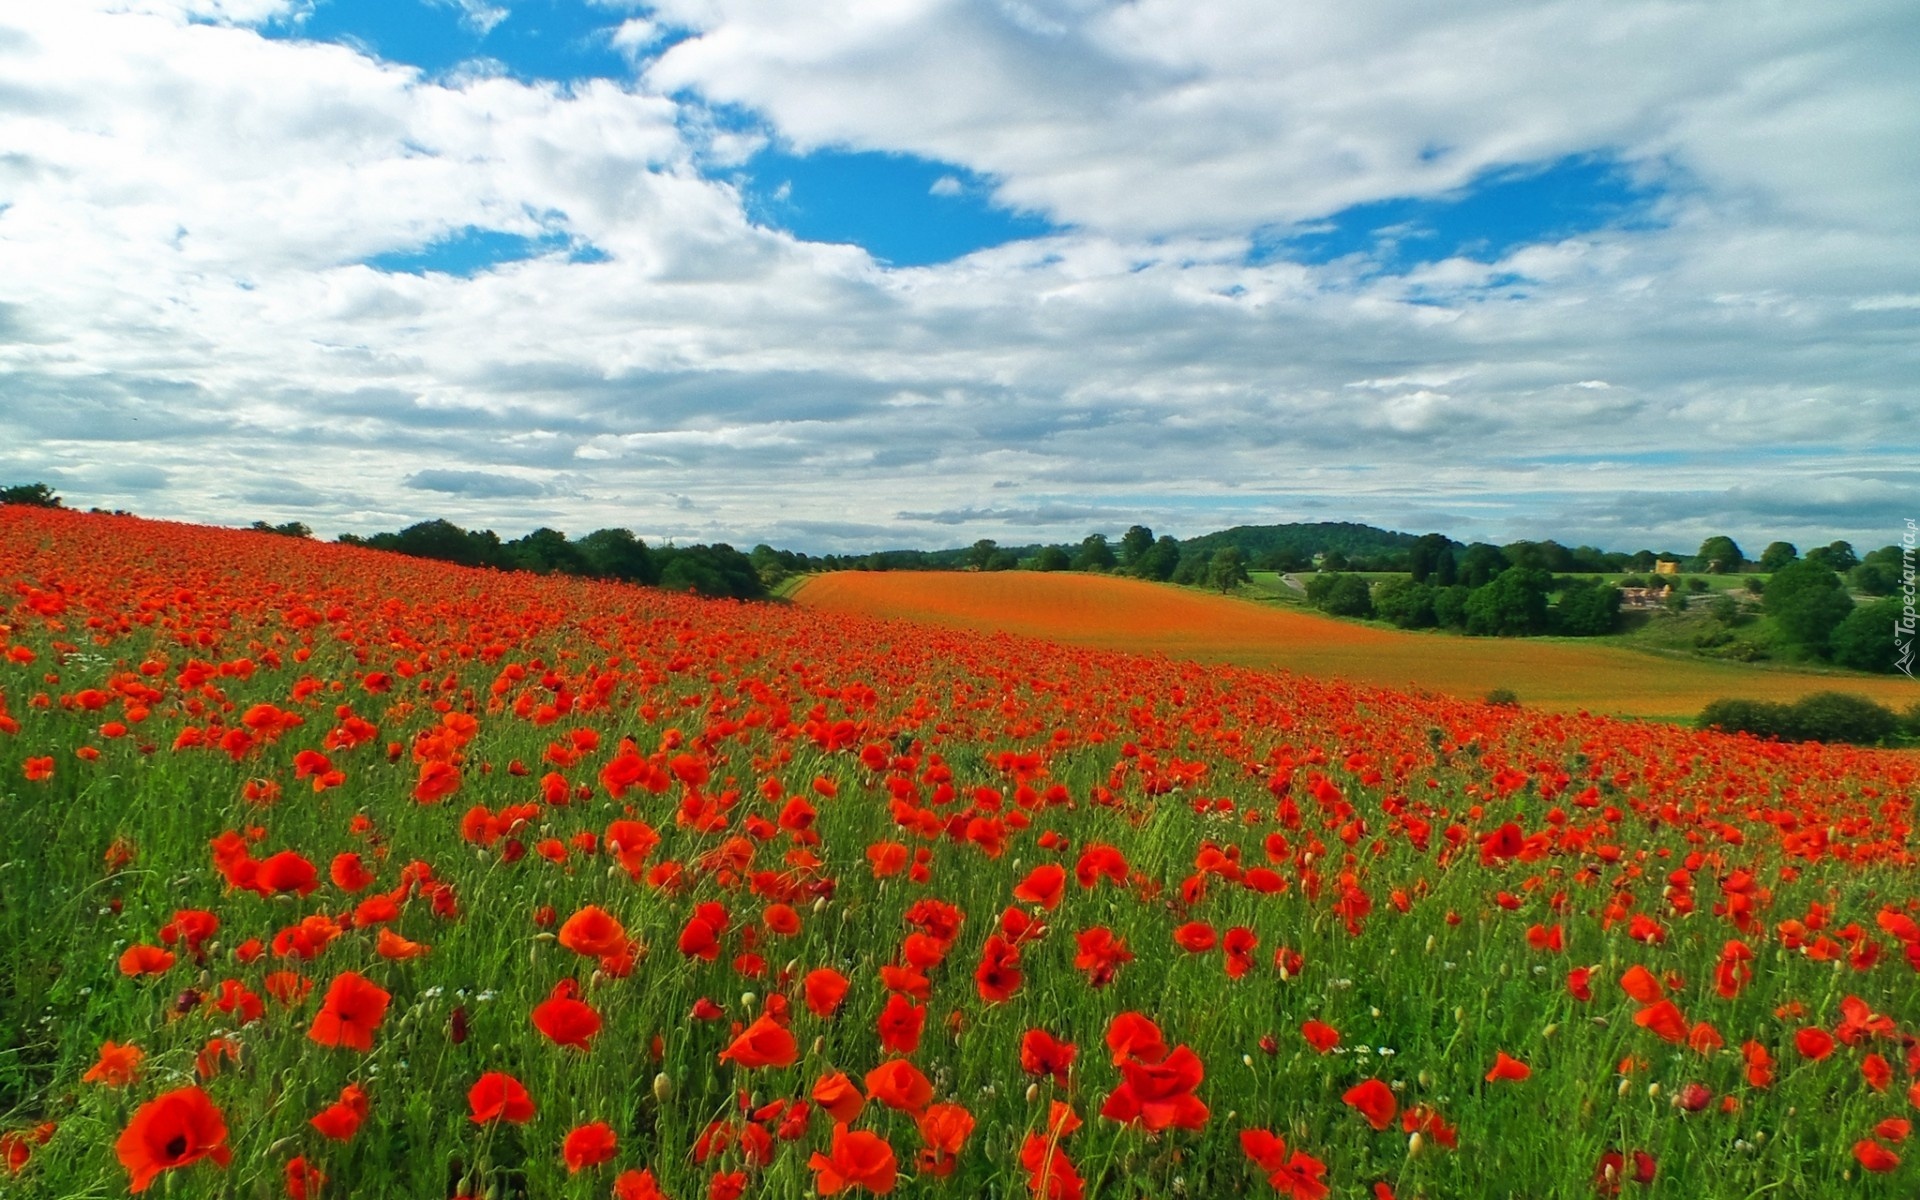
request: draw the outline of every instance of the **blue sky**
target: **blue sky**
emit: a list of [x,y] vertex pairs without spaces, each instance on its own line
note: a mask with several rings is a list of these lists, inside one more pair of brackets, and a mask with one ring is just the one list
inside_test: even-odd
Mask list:
[[[1397,196],[1341,208],[1288,226],[1255,230],[1249,260],[1318,263],[1359,255],[1375,270],[1396,271],[1461,255],[1490,263],[1517,246],[1647,220],[1662,187],[1602,152],[1487,169],[1462,186],[1434,195]],[[858,245],[889,266],[922,266],[946,262],[975,251],[1062,230],[1048,215],[995,202],[995,180],[960,165],[910,154],[829,146],[797,152],[766,127],[767,144],[744,163],[714,166],[714,175],[738,181],[752,219],[810,241]],[[664,29],[635,58],[614,45],[623,12],[583,0],[519,0],[510,7],[485,0],[317,0],[311,11],[264,27],[271,36],[336,42],[443,77],[474,70],[503,71],[515,79],[573,84],[596,78],[623,81],[685,35]],[[385,270],[443,270],[459,276],[555,250],[554,239],[471,230],[413,250],[368,259]],[[758,124],[751,113],[728,112],[724,118],[750,131]],[[1443,153],[1429,148],[1422,157],[1431,162]]]
[[1116,534],[1137,520],[1178,535],[1243,523],[1340,518],[1498,541],[1545,536],[1618,548],[1688,548],[1707,535],[1884,545],[1920,506],[1920,134],[1919,28],[1903,0],[1750,8],[1629,0],[1603,6],[1234,0],[452,0],[64,0],[0,11],[0,482],[45,478],[79,503],[223,523],[302,520],[322,532],[369,531],[436,515],[503,532],[629,525],[643,536],[832,550]]

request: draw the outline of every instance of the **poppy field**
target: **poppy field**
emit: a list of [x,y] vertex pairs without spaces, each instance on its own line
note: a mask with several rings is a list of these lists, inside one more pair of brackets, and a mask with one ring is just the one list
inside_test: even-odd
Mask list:
[[1920,695],[1908,678],[1654,656],[1628,648],[1540,638],[1479,638],[1393,629],[1146,581],[1073,572],[860,572],[842,572],[810,578],[793,594],[796,602],[822,611],[923,621],[972,630],[1006,631],[1079,645],[1287,670],[1392,688],[1429,690],[1476,699],[1497,688],[1511,689],[1530,707],[1644,717],[1691,718],[1710,702],[1727,696],[1790,702],[1813,692],[1836,689],[1862,694],[1899,711]]
[[1914,872],[1914,756],[1738,738],[787,606],[712,601],[577,579],[494,573],[247,532],[7,506],[0,514],[0,1188],[5,1196],[342,1197],[1149,1197],[1910,1197],[1920,1185],[1920,877]]

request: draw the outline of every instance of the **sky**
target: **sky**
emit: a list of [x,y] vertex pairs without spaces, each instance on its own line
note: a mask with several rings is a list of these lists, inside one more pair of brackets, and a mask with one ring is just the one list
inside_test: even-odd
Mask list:
[[232,0],[63,0],[0,7],[0,483],[47,481],[74,503],[224,525],[302,520],[327,537],[441,517],[515,536],[538,526],[826,552],[1063,540],[1140,524],[1183,537],[1244,523],[1349,519],[1460,538],[1685,550],[1724,532],[1755,554],[1766,542],[1892,544],[1920,509],[1920,7],[1908,0],[1617,0],[1613,3],[1390,0]]

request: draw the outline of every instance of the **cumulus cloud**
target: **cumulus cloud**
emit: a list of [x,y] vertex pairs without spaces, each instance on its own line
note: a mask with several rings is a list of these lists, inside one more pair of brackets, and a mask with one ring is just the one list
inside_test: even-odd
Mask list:
[[[1473,536],[1555,536],[1625,547],[1821,528],[1865,542],[1920,506],[1902,469],[1920,445],[1920,209],[1920,99],[1900,52],[1903,5],[1780,6],[1373,3],[1310,11],[1255,3],[909,0],[882,6],[772,0],[667,0],[637,18],[608,5],[609,37],[650,65],[639,79],[543,83],[496,75],[437,78],[336,45],[262,38],[250,25],[298,18],[300,5],[262,0],[80,0],[0,11],[0,470],[59,482],[74,500],[204,520],[301,519],[329,534],[442,516],[515,534],[537,524],[822,549],[1079,536],[1144,520],[1175,534],[1255,520],[1352,518]],[[767,139],[927,155],[991,181],[1002,202],[1047,213],[1071,230],[924,268],[886,269],[857,247],[814,245],[754,224],[726,172]],[[1459,189],[1487,168],[1603,152],[1665,183],[1657,220],[1519,245],[1492,263],[1456,256],[1400,272],[1252,254],[1261,231],[1325,219],[1352,203]],[[468,228],[604,252],[597,262],[549,252],[460,274],[384,272],[368,260],[442,243]]]

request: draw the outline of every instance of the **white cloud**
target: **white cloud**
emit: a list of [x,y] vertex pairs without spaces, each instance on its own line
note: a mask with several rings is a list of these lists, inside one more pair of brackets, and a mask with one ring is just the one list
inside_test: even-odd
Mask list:
[[483,37],[488,34],[512,14],[506,6],[488,3],[484,0],[427,0],[438,6],[458,9],[462,15],[462,23]]
[[[1068,0],[818,3],[671,0],[646,19],[703,32],[665,52],[642,85],[539,86],[499,77],[436,81],[338,46],[261,39],[246,24],[299,15],[290,3],[145,2],[14,6],[0,19],[0,479],[58,479],[77,502],[234,523],[263,517],[365,531],[438,514],[503,530],[631,524],[645,536],[863,546],[1079,535],[1131,512],[1166,532],[1305,515],[1679,549],[1720,528],[1746,539],[1813,527],[1871,542],[1883,510],[1920,511],[1920,474],[1910,470],[1920,406],[1912,127],[1920,107],[1885,34],[1893,5],[1831,7],[1370,5],[1317,9]],[[857,248],[806,244],[749,222],[733,185],[702,176],[700,164],[742,161],[761,143],[666,95],[670,85],[761,108],[786,139],[936,155],[1000,180],[1001,195],[1075,223],[1075,231],[925,268],[885,271]],[[1498,264],[1448,258],[1405,275],[1246,258],[1255,228],[1411,190],[1453,188],[1484,165],[1599,149],[1686,172],[1657,230],[1612,230],[1516,249]],[[382,274],[362,262],[470,227],[591,242],[607,261],[573,263],[559,253],[462,278]]]

